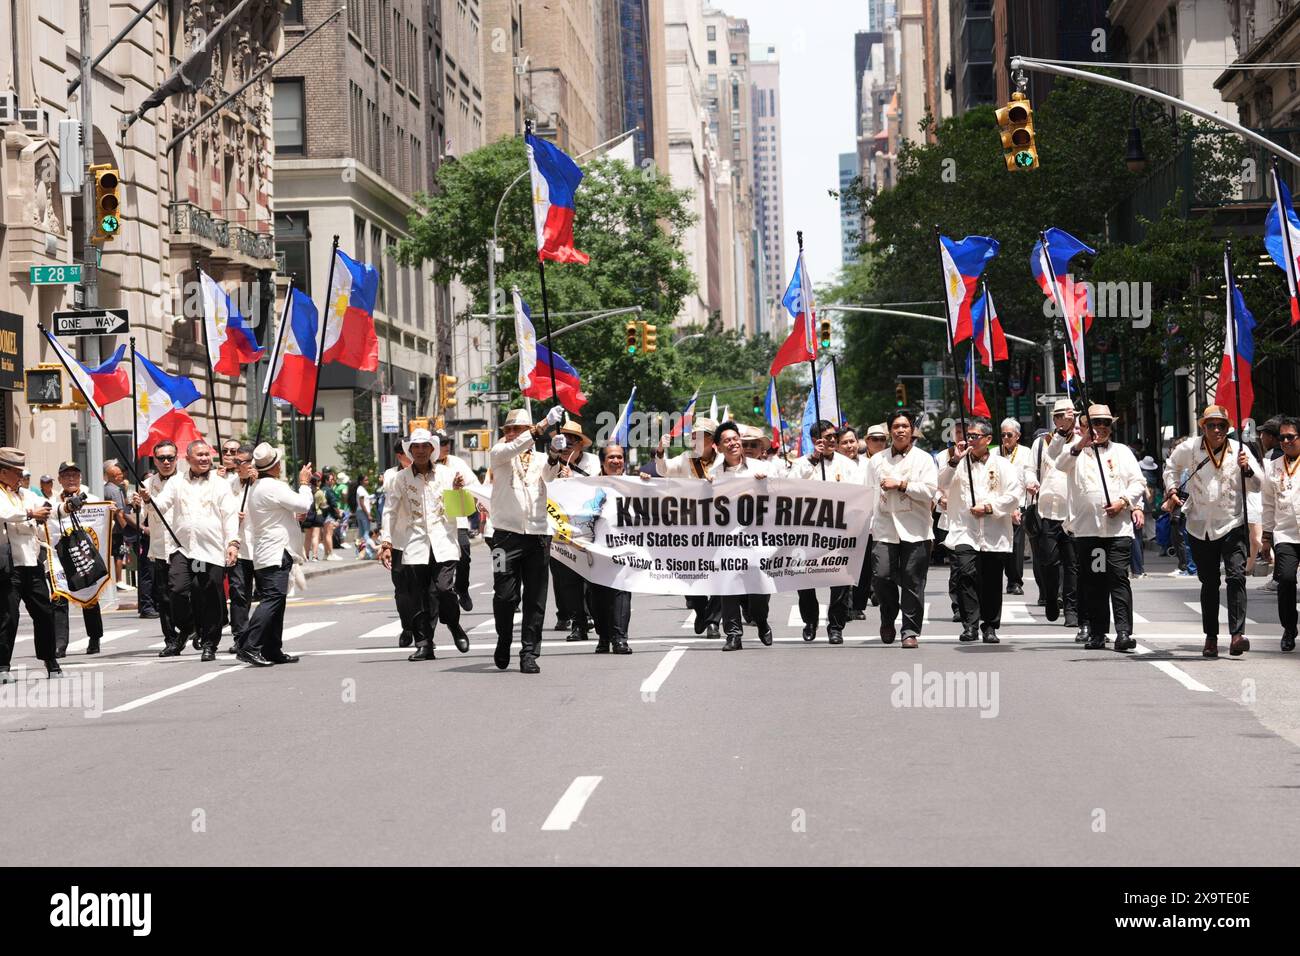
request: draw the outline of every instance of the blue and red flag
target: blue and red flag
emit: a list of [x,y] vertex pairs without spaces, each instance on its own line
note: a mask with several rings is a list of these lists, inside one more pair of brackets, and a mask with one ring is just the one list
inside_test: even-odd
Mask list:
[[779,413],[779,405],[774,377],[770,377],[764,407],[765,420],[772,430],[773,441],[780,444],[781,440],[781,421]]
[[967,413],[974,416],[985,418],[991,418],[990,411],[981,390],[977,384],[974,359],[975,351],[972,349],[967,352],[966,367],[966,379],[963,391],[963,400]]
[[997,255],[999,248],[998,240],[981,236],[968,236],[959,241],[941,235],[939,239],[949,326],[949,349],[972,335],[971,307],[977,283],[989,261]]
[[131,392],[131,384],[127,368],[122,365],[125,354],[126,346],[122,344],[108,360],[93,368],[81,364],[48,330],[44,330],[45,337],[71,373],[74,385],[82,394],[87,402],[98,408],[129,396]]
[[329,293],[324,340],[323,362],[335,362],[363,371],[378,370],[378,343],[373,316],[379,283],[379,272],[371,265],[358,262],[336,249],[336,260]]
[[529,133],[525,136],[531,179],[534,217],[539,259],[587,264],[590,257],[574,247],[575,193],[584,175],[572,159],[556,146]]
[[695,409],[698,396],[698,386],[680,415],[678,420],[669,433],[669,438],[674,438],[681,434],[690,434],[692,430]]
[[177,448],[184,449],[190,442],[203,437],[196,424],[184,409],[202,397],[192,380],[185,376],[167,374],[138,352],[134,355],[136,384],[135,433],[140,443],[136,451],[138,457],[151,456],[156,443],[165,440],[174,442]]
[[972,304],[971,311],[973,329],[972,338],[981,359],[987,368],[993,368],[994,362],[1008,360],[1009,352],[1006,338],[989,293],[986,286],[983,295]]
[[808,277],[802,250],[801,249],[794,273],[781,302],[793,320],[791,332],[779,349],[770,366],[769,375],[774,377],[786,366],[814,360],[817,353],[817,340],[814,326],[816,321],[814,288]]
[[1254,320],[1244,301],[1240,290],[1233,281],[1229,268],[1228,256],[1225,252],[1225,274],[1228,289],[1224,344],[1219,377],[1213,402],[1226,409],[1234,425],[1241,427],[1237,419],[1238,399],[1241,418],[1250,417],[1254,399],[1252,373],[1254,351],[1253,338]]
[[215,373],[239,377],[242,364],[258,361],[264,353],[247,321],[220,285],[200,269],[205,338],[210,363]]
[[631,425],[631,418],[634,413],[635,403],[636,386],[633,385],[631,392],[613,432],[613,442],[626,449]]
[[[1081,283],[1076,284],[1068,270],[1071,260],[1081,252],[1096,254],[1094,250],[1063,230],[1051,228],[1044,231],[1048,246],[1045,252],[1042,240],[1035,243],[1030,256],[1031,271],[1037,283],[1046,295],[1053,299],[1062,315],[1067,335],[1073,347],[1073,352],[1079,364],[1080,381],[1086,379],[1087,360],[1085,346],[1085,334],[1092,324],[1093,318],[1087,286]],[[1055,275],[1056,287],[1052,287],[1050,275]]]
[[1275,196],[1275,201],[1266,216],[1265,246],[1271,258],[1286,274],[1292,325],[1300,323],[1300,263],[1297,259],[1297,252],[1300,248],[1300,220],[1293,207],[1289,191],[1278,175],[1276,164],[1272,171]]
[[[588,400],[581,390],[580,373],[559,354],[551,352],[546,345],[538,343],[536,347],[537,363],[532,373],[528,387],[522,390],[522,395],[539,400],[555,399],[566,409],[576,415]],[[552,390],[551,369],[552,359],[554,363],[555,388]]]
[[319,325],[317,309],[308,296],[295,288],[291,290],[291,299],[287,320],[289,324],[283,335],[284,348],[277,357],[266,387],[271,396],[287,401],[301,414],[309,416],[314,414],[317,370],[316,355]]

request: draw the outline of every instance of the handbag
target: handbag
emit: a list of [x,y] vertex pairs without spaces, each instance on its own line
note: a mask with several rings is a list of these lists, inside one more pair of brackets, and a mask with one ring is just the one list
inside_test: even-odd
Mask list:
[[95,586],[109,574],[106,565],[90,534],[83,527],[74,513],[70,515],[72,528],[62,534],[55,550],[64,571],[69,592],[76,592]]

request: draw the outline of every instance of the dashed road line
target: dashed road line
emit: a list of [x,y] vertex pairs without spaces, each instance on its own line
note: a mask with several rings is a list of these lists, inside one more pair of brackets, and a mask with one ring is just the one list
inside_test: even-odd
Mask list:
[[[1146,662],[1165,673],[1189,690],[1199,692],[1213,692],[1212,688],[1205,685],[1196,680],[1184,671],[1169,661],[1158,660]],[[1152,653],[1152,649],[1139,644],[1136,650],[1139,655]]]
[[104,711],[105,715],[127,712],[176,694],[188,689],[213,680],[223,675],[246,669],[248,665],[239,663],[223,666],[216,670],[211,671],[191,680],[133,700]]
[[541,827],[543,831],[569,830],[577,820],[589,798],[604,777],[598,776],[577,776],[556,804]]
[[687,652],[688,648],[684,646],[678,646],[671,649],[658,664],[652,674],[641,683],[640,690],[643,700],[656,694],[673,670],[678,662]]

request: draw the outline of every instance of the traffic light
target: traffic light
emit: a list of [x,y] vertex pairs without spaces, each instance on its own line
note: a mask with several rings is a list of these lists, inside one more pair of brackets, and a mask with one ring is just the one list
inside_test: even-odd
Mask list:
[[1036,149],[1031,107],[1027,97],[1022,92],[1014,92],[1008,105],[997,110],[995,115],[999,128],[1006,166],[1009,171],[1028,171],[1038,168],[1039,163]]
[[904,408],[907,404],[907,398],[906,385],[901,382],[897,382],[895,388],[896,408]]
[[641,347],[644,354],[650,354],[655,352],[657,348],[657,326],[644,322],[640,322],[641,338]]
[[755,393],[753,396],[752,410],[755,415],[760,415],[763,411],[763,397],[759,394]]
[[90,166],[90,172],[94,176],[95,188],[95,230],[90,240],[94,243],[99,243],[116,238],[120,230],[120,177],[117,169],[110,164],[98,164]]
[[821,348],[829,348],[831,344],[831,321],[824,319],[819,322],[819,343]]
[[629,355],[634,355],[638,352],[640,337],[638,323],[634,321],[630,321],[625,325],[626,350]]
[[438,378],[438,402],[440,407],[446,409],[454,406],[458,403],[455,394],[458,378],[449,374],[441,374]]

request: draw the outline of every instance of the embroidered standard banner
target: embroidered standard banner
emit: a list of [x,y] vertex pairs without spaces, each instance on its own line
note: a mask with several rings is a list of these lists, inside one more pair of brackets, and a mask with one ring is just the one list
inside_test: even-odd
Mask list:
[[770,593],[857,583],[866,548],[867,492],[856,484],[738,476],[714,481],[596,477],[548,481],[548,510],[553,532],[551,555],[590,582],[638,593],[700,595]]
[[112,573],[113,565],[110,550],[114,507],[110,501],[87,501],[76,514],[78,520],[98,549],[109,572],[92,586],[69,592],[65,571],[55,551],[64,530],[71,530],[71,522],[66,518],[61,520],[52,514],[45,524],[46,547],[46,567],[53,597],[64,599],[80,606],[98,605],[104,609],[116,609],[118,598]]

